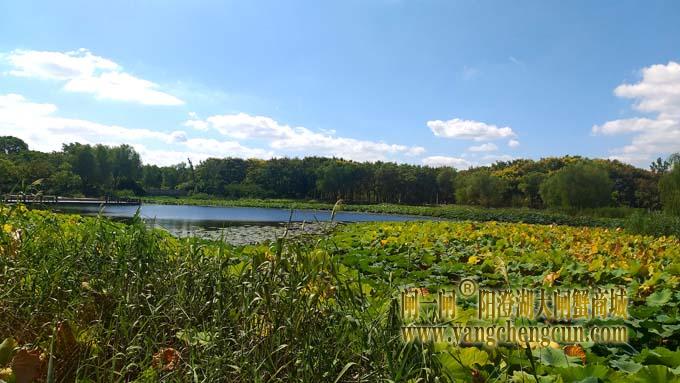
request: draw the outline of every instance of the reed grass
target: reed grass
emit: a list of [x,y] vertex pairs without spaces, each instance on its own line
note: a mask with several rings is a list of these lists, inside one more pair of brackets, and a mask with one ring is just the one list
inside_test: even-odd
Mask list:
[[[55,382],[145,382],[164,381],[209,382],[343,382],[399,380],[436,376],[426,346],[400,343],[389,295],[366,297],[356,273],[332,261],[325,249],[333,244],[326,238],[282,240],[260,247],[234,247],[219,241],[212,242],[194,238],[180,239],[146,226],[137,216],[130,225],[104,219],[55,214],[18,207],[0,207],[0,339],[15,338],[24,349],[37,349],[49,355],[49,373]],[[153,360],[165,349],[177,350],[180,360],[171,368],[161,369]]]

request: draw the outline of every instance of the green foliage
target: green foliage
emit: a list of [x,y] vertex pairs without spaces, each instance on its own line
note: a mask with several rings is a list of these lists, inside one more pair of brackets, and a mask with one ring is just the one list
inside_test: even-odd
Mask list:
[[243,159],[229,158],[223,159],[209,158],[196,167],[196,173],[198,189],[206,193],[214,195],[226,195],[226,189],[229,185],[242,183],[245,179],[246,175],[247,163]]
[[453,203],[455,195],[455,186],[456,173],[454,169],[450,168],[443,168],[437,176],[438,199],[437,203]]
[[658,157],[655,161],[650,164],[650,170],[654,173],[663,174],[667,172],[670,168],[671,164],[668,160],[664,160],[660,157]]
[[671,215],[680,216],[680,163],[676,163],[673,167],[671,171],[661,177],[659,184],[660,196],[664,211]]
[[[522,207],[541,208],[546,205],[542,199],[539,186],[545,178],[571,165],[582,163],[600,167],[605,170],[613,182],[610,199],[613,206],[652,209],[660,209],[658,183],[661,172],[644,170],[616,161],[584,158],[573,156],[535,160],[521,159],[458,171],[450,167],[435,168],[424,166],[379,162],[357,162],[334,158],[311,157],[301,158],[277,158],[269,160],[226,158],[209,158],[195,165],[190,162],[169,166],[142,165],[139,154],[129,145],[114,146],[73,144],[64,145],[61,152],[45,153],[30,150],[18,139],[5,137],[6,149],[0,152],[0,158],[11,162],[13,167],[0,162],[0,175],[8,174],[7,178],[0,178],[0,192],[8,192],[14,185],[29,184],[40,178],[46,179],[44,193],[49,194],[101,196],[111,195],[118,189],[132,189],[136,195],[171,196],[185,196],[201,193],[217,198],[281,198],[333,202],[338,199],[361,204],[388,203],[419,205],[460,203],[490,207]],[[71,171],[80,181],[68,173],[63,171]]]
[[[388,358],[394,366],[418,363],[404,359],[415,354],[399,355],[398,335],[387,324],[383,301],[370,302],[358,292],[362,288],[354,273],[331,260],[326,250],[331,244],[324,241],[277,242],[257,247],[235,248],[223,243],[195,239],[177,239],[164,232],[148,228],[138,218],[129,225],[98,219],[0,207],[0,340],[10,336],[20,339],[19,347],[48,352],[55,323],[68,322],[73,330],[70,336],[57,335],[54,360],[57,381],[211,381],[256,382],[267,376],[269,381],[331,382],[382,380],[400,372],[391,370],[385,362]],[[153,358],[166,347],[176,350],[182,358],[173,369],[163,369]],[[408,379],[427,374],[422,369],[405,373]],[[7,346],[0,346],[0,357],[4,358]],[[22,237],[17,231],[30,231],[30,236]]]
[[608,206],[611,202],[611,195],[613,184],[606,170],[600,166],[584,163],[577,163],[564,167],[547,178],[540,186],[540,194],[543,200],[549,207],[560,208],[594,208]]
[[[629,328],[630,344],[625,346],[583,344],[587,365],[557,349],[539,349],[527,354],[534,356],[536,369],[521,355],[523,350],[508,351],[502,348],[493,349],[486,361],[479,350],[447,347],[440,358],[446,370],[463,381],[470,380],[470,370],[476,371],[489,381],[507,381],[500,370],[484,370],[486,364],[497,366],[500,359],[507,368],[507,376],[518,382],[578,382],[589,377],[603,381],[634,381],[652,373],[675,379],[680,365],[680,353],[675,351],[680,344],[680,294],[675,293],[680,244],[677,238],[658,238],[630,234],[624,231],[595,228],[590,229],[540,225],[458,222],[413,222],[409,223],[367,223],[343,227],[335,235],[336,250],[332,254],[349,267],[357,269],[376,292],[396,286],[425,287],[433,294],[441,288],[449,288],[462,278],[472,278],[488,288],[544,287],[547,273],[561,271],[555,283],[559,289],[572,287],[622,285],[628,287],[630,317],[626,322]],[[633,360],[629,350],[637,350]],[[460,370],[469,372],[458,376]],[[655,346],[664,343],[665,348]]]
[[666,235],[666,236],[673,235],[680,239],[680,217],[668,215],[658,212],[636,212],[627,218],[625,222],[625,226],[627,230],[634,233],[659,236]]
[[531,172],[520,178],[520,182],[517,188],[524,194],[525,206],[534,208],[538,208],[542,207],[542,200],[540,194],[540,187],[546,177],[545,174],[537,172]]
[[0,154],[9,155],[16,155],[26,151],[28,151],[28,145],[22,140],[16,137],[8,136],[2,136],[0,139]]
[[0,157],[0,190],[10,190],[17,186],[19,179],[18,169],[17,168],[12,161]]
[[480,205],[486,207],[494,207],[503,206],[505,201],[505,196],[508,186],[507,182],[503,179],[492,175],[488,172],[482,172],[478,172],[459,175],[456,180],[456,188],[455,195],[458,203],[473,205]]
[[54,173],[48,178],[47,183],[49,189],[58,195],[67,195],[72,194],[76,191],[81,189],[82,185],[82,178],[68,169],[63,169]]
[[[192,238],[179,239],[146,226],[136,217],[129,226],[104,219],[30,211],[20,206],[0,210],[0,339],[19,339],[0,344],[0,360],[8,360],[7,349],[36,349],[47,354],[52,348],[56,381],[151,381],[320,382],[387,381],[401,382],[504,381],[670,381],[678,378],[680,334],[677,263],[680,258],[680,242],[676,239],[633,235],[617,230],[520,224],[452,222],[373,223],[341,226],[331,237],[306,237],[293,241],[280,240],[262,245],[241,247]],[[484,286],[544,286],[545,274],[562,270],[555,283],[558,287],[625,285],[629,288],[631,318],[625,322],[631,331],[630,345],[624,347],[584,345],[587,363],[554,349],[462,348],[442,344],[404,343],[399,339],[396,290],[406,287],[444,288],[463,277],[475,277]],[[167,369],[158,361],[161,349],[179,354],[178,363]]]

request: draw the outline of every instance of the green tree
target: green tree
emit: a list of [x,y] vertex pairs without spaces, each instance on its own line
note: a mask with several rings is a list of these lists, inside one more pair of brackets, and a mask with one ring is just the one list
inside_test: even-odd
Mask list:
[[522,192],[524,196],[525,206],[534,208],[538,208],[542,206],[543,202],[540,195],[540,187],[542,183],[546,178],[545,174],[537,172],[530,172],[522,177],[518,185],[518,189]]
[[82,187],[82,181],[80,177],[67,168],[67,167],[59,170],[51,175],[46,181],[47,186],[52,193],[59,195],[71,195],[79,193]]
[[659,182],[660,198],[664,211],[672,215],[680,216],[680,154],[676,154],[670,158],[672,165],[671,171],[662,176]]
[[466,204],[479,205],[487,207],[495,207],[502,206],[505,201],[505,195],[508,189],[507,181],[499,177],[491,175],[489,171],[477,171],[457,176],[455,196],[458,203]]
[[557,208],[574,208],[578,209],[587,208],[593,208],[607,206],[611,203],[613,183],[608,174],[607,170],[600,166],[584,162],[579,162],[564,167],[551,175],[541,184],[540,191],[540,195],[545,204],[550,207]]
[[145,165],[142,169],[142,183],[145,188],[155,188],[157,189],[161,187],[163,180],[163,175],[161,170],[158,166],[154,165]]
[[455,169],[448,167],[444,167],[440,169],[436,179],[438,196],[438,203],[450,203],[454,202],[454,197],[455,195],[454,190],[454,185],[456,174]]
[[67,157],[72,172],[80,177],[82,184],[82,192],[87,195],[94,195],[99,193],[101,184],[100,183],[99,169],[94,149],[89,145],[85,145],[78,143],[73,143],[63,146],[63,150]]
[[130,145],[122,145],[111,148],[110,153],[111,172],[114,180],[114,187],[117,189],[125,184],[125,187],[132,189],[134,183],[138,180],[141,175],[141,160],[139,155]]
[[0,139],[0,154],[11,155],[18,154],[22,152],[28,151],[28,145],[22,140],[16,137],[10,136],[2,136]]
[[6,159],[0,158],[0,191],[7,192],[11,191],[17,184],[19,180],[18,174],[18,170],[14,163]]
[[110,155],[111,148],[104,145],[99,144],[94,147],[94,154],[96,161],[97,170],[95,180],[105,192],[110,192],[113,188],[113,180],[111,166],[111,153]]
[[650,170],[654,173],[661,174],[665,174],[669,169],[671,164],[666,160],[664,160],[660,157],[658,157],[655,161],[650,164]]
[[245,180],[247,166],[246,161],[236,158],[228,158],[224,159],[214,158],[209,158],[196,166],[196,177],[199,191],[215,195],[225,195],[225,190],[228,185],[240,183]]

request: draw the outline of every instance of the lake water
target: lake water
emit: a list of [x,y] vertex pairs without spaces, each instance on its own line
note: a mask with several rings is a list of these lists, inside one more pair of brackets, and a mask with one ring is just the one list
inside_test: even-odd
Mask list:
[[[141,217],[148,223],[164,229],[178,236],[187,236],[194,235],[210,238],[220,238],[234,244],[254,243],[273,239],[282,234],[289,219],[296,223],[291,226],[296,233],[315,232],[324,227],[323,222],[329,222],[331,212],[324,210],[294,210],[292,217],[289,209],[238,207],[224,207],[144,204],[140,206],[105,206],[100,214],[115,219],[124,220],[133,217],[139,207]],[[335,214],[335,222],[399,221],[425,220],[434,219],[429,217],[340,211]],[[96,215],[100,213],[100,206],[69,206],[61,205],[57,210],[85,215]]]

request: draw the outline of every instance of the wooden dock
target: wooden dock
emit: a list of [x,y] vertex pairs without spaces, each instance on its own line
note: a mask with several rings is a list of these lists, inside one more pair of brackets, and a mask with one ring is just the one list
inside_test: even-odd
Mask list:
[[32,195],[11,194],[2,196],[1,201],[8,204],[14,204],[18,203],[29,204],[44,204],[51,205],[55,204],[88,205],[141,205],[141,199],[131,198],[117,198],[113,197],[95,198],[61,197],[63,196],[45,195]]

